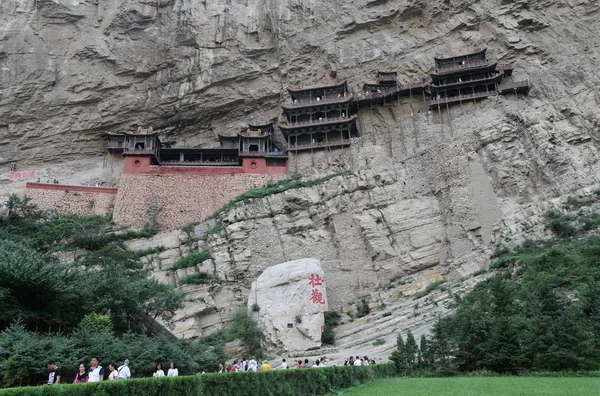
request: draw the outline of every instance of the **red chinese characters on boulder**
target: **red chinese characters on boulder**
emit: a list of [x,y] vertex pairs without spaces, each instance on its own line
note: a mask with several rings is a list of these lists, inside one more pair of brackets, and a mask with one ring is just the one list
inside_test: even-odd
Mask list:
[[323,299],[323,295],[317,288],[317,286],[323,286],[323,280],[319,275],[311,274],[311,275],[308,279],[310,284],[312,288],[311,294],[310,301],[315,304],[325,304],[325,301]]

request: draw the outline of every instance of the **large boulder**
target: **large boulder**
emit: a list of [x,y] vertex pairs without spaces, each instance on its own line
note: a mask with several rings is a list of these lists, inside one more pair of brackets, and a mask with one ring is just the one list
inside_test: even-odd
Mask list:
[[321,337],[324,325],[324,314],[328,309],[324,276],[319,260],[312,258],[305,258],[269,267],[253,282],[248,301],[249,309],[254,310],[258,306],[258,321],[271,347],[280,348],[290,351],[299,351],[319,348],[321,344]]

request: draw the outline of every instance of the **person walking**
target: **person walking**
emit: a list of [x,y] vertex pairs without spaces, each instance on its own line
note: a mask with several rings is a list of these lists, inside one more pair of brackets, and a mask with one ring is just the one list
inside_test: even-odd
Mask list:
[[282,359],[281,369],[285,370],[288,369],[288,365],[285,358]]
[[108,380],[114,381],[119,379],[119,375],[115,364],[113,363],[109,363],[109,373]]
[[87,368],[84,363],[80,363],[79,366],[79,370],[74,379],[73,384],[80,383],[84,383],[88,382],[88,377]]
[[48,366],[49,374],[47,384],[50,385],[60,384],[61,376],[61,368],[56,365],[55,361],[51,360],[48,363],[47,368]]
[[248,362],[248,371],[252,372],[256,372],[258,368],[258,364],[254,357],[252,357]]
[[170,366],[170,367],[167,374],[168,377],[177,377],[178,375],[178,370],[175,363],[171,361]]
[[124,364],[120,366],[117,370],[118,371],[119,379],[127,379],[131,378],[131,373],[129,367],[130,362],[127,358],[124,362]]
[[104,369],[98,364],[98,360],[95,356],[91,360],[91,366],[88,370],[88,382],[99,382],[104,380]]
[[271,369],[269,364],[268,361],[264,361],[262,364],[261,369],[261,371],[269,371]]

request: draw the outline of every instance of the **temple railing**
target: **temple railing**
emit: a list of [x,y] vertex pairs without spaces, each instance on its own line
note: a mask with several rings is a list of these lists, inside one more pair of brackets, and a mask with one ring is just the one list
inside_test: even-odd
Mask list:
[[302,126],[307,125],[314,125],[331,123],[335,123],[353,120],[357,115],[351,115],[350,117],[322,118],[322,119],[303,121],[282,123],[282,125],[290,127]]
[[444,73],[453,71],[458,70],[467,69],[475,67],[492,65],[492,63],[486,60],[473,60],[460,64],[453,64],[436,68],[436,73]]
[[154,154],[155,152],[155,150],[151,148],[145,149],[147,148],[143,148],[141,149],[137,148],[123,147],[123,151],[127,153],[134,154]]
[[396,86],[389,88],[381,88],[379,92],[364,91],[354,96],[354,99],[358,101],[370,100],[384,98],[395,95],[418,88],[422,89],[426,87],[431,84],[431,80],[425,80],[427,81],[416,82],[418,83],[411,82],[404,84],[400,83]]
[[348,94],[345,96],[336,97],[330,98],[326,98],[318,100],[314,99],[306,99],[296,100],[285,104],[295,106],[301,107],[301,106],[326,104],[335,103],[340,103],[350,100],[353,94]]
[[467,94],[449,97],[444,97],[437,99],[432,99],[430,102],[430,106],[442,104],[447,103],[457,102],[465,100],[465,101],[480,98],[484,98],[493,95],[495,95],[499,92],[495,90],[490,90],[492,91],[473,93],[475,94]]
[[394,76],[379,76],[378,79],[379,82],[396,82],[397,80],[398,79]]
[[336,140],[332,140],[324,142],[316,142],[313,144],[309,143],[305,144],[288,144],[288,150],[299,150],[319,148],[335,146],[346,145],[352,144],[350,139],[338,139]]
[[431,86],[438,88],[446,87],[450,87],[463,84],[466,83],[475,83],[493,79],[498,77],[499,73],[496,73],[488,77],[478,79],[468,80],[458,81],[454,83],[452,83],[441,85],[436,85],[432,84]]
[[179,165],[183,166],[190,165],[202,165],[225,166],[238,166],[240,161],[236,160],[232,160],[228,161],[224,160],[212,161],[197,160],[191,161],[187,161],[170,160],[168,161],[160,161],[160,165]]
[[520,80],[522,81],[518,81],[509,83],[500,84],[498,88],[499,88],[499,91],[513,90],[521,88],[529,88],[529,80]]
[[123,141],[108,141],[108,143],[107,147],[110,148],[123,148]]

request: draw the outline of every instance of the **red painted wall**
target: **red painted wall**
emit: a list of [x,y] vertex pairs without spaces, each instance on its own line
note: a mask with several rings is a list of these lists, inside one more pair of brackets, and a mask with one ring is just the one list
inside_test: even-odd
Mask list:
[[[216,175],[249,174],[272,174],[279,175],[288,173],[287,161],[285,166],[266,166],[266,158],[243,158],[241,167],[237,166],[161,166],[151,165],[151,158],[143,156],[126,156],[123,170],[123,174],[170,174],[193,175]],[[253,163],[256,165],[254,168]]]

